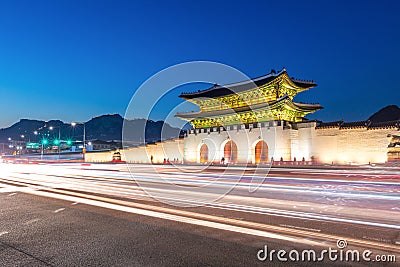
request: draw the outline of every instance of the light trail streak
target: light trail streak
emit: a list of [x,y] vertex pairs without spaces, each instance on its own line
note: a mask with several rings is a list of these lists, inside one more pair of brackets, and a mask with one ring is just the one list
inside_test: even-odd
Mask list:
[[[61,165],[43,166],[12,166],[3,170],[3,165],[1,165],[1,176],[10,176],[2,180],[6,182],[20,182],[22,186],[32,186],[37,190],[48,190],[52,188],[60,188],[121,197],[122,196],[131,199],[138,199],[154,201],[145,194],[137,185],[133,184],[129,173],[114,172],[94,170],[87,170],[83,171],[74,165],[65,167]],[[273,208],[261,206],[267,204],[266,200],[259,198],[244,197],[238,196],[227,196],[222,200],[216,203],[196,202],[197,198],[190,189],[183,189],[172,192],[165,192],[165,199],[173,200],[184,203],[192,202],[198,204],[202,204],[212,208],[230,210],[234,211],[304,219],[320,221],[322,220],[388,228],[398,230],[400,227],[398,224],[370,221],[363,219],[352,218],[347,215],[341,215],[341,217],[324,214]],[[303,195],[311,194],[327,196],[358,198],[362,196],[369,199],[380,199],[394,201],[399,201],[399,194],[389,195],[380,195],[375,192],[367,193],[359,193],[355,194],[352,192],[331,191],[327,189],[311,190],[309,188],[289,186],[263,185],[260,190]],[[203,174],[186,174],[179,179],[173,178],[173,174],[162,174],[163,178],[181,182],[181,181],[195,184],[204,182],[197,179],[204,179]],[[156,186],[159,180],[146,173],[142,173],[144,181],[150,182],[151,186]],[[5,192],[24,191],[29,189],[14,187],[5,187],[0,190]],[[284,200],[274,200],[275,204],[280,204],[285,207],[290,207],[292,202]],[[296,202],[296,205],[303,208],[309,206],[317,204],[313,203],[306,203]],[[324,181],[329,182],[332,180],[326,179],[315,179],[315,181]],[[153,188],[152,190],[163,192],[163,188]],[[223,183],[218,183],[217,186],[223,186],[228,182],[224,181]],[[240,203],[245,201],[252,204],[251,206]],[[247,184],[239,184],[238,187],[245,187]],[[284,178],[280,180],[287,180],[291,178]],[[393,220],[399,221],[394,216]],[[296,178],[296,180],[302,180],[302,178]],[[147,169],[141,167],[142,171]],[[312,180],[308,178],[305,180]]]
[[[284,193],[287,192],[293,192],[297,191],[306,194],[315,194],[317,195],[322,193],[326,196],[341,197],[358,198],[390,200],[400,201],[400,194],[396,192],[392,194],[385,193],[379,194],[375,191],[369,193],[364,191],[355,191],[350,188],[348,190],[337,188],[330,188],[332,189],[336,189],[335,191],[324,188],[311,188],[308,186],[278,185],[264,184],[259,187],[260,190],[277,191]],[[209,183],[199,180],[191,179],[186,176],[186,179],[178,179],[161,175],[164,178],[155,178],[149,174],[141,174],[142,178],[138,178],[137,180],[154,183],[161,182],[165,179],[170,179],[171,183],[181,183],[184,185],[203,185]],[[115,175],[111,175],[102,172],[103,176],[89,176],[76,173],[77,174],[62,174],[65,175],[70,175],[70,177],[80,178],[85,177],[104,181],[108,183],[113,181],[117,182],[122,180],[120,179],[114,180],[110,180],[110,178],[101,178],[105,176],[110,177],[115,177]],[[245,188],[250,184],[246,183],[241,183],[217,182],[212,184],[215,186],[231,186],[235,185],[238,187],[243,187]],[[39,175],[55,176],[54,172],[37,174]],[[128,182],[132,182],[132,179],[128,177],[122,181]],[[59,179],[62,176],[56,172]],[[69,183],[65,179],[63,183]],[[30,176],[34,176],[36,174],[30,174]],[[317,183],[320,180],[316,180]],[[99,183],[100,187],[101,183]]]
[[47,197],[85,204],[98,207],[131,213],[162,219],[178,222],[201,226],[228,231],[261,237],[282,240],[297,243],[313,245],[319,246],[323,244],[319,242],[312,241],[302,238],[297,238],[263,231],[231,225],[203,220],[176,215],[148,210],[124,206],[100,201],[72,196],[62,195],[46,192],[33,190],[27,191],[31,194],[40,196]]
[[[287,217],[300,218],[318,220],[325,220],[330,221],[350,223],[364,225],[381,227],[395,229],[400,229],[400,225],[397,225],[385,223],[372,222],[368,221],[345,218],[334,217],[321,214],[315,214],[297,211],[282,210],[262,207],[251,206],[234,204],[235,203],[210,203],[206,202],[200,203],[198,201],[195,203],[209,206],[210,207],[228,210],[262,214],[275,215]],[[134,193],[131,191],[120,191],[113,188],[109,190],[95,190],[98,188],[88,184],[86,187],[76,186],[75,187],[70,183],[68,187],[64,186],[59,188],[72,189],[93,192],[104,193],[108,192],[114,195],[119,195],[124,192],[129,196]],[[191,192],[184,192],[186,191],[178,192],[170,192],[173,196],[180,195],[180,198],[172,197],[168,199],[183,202],[191,202],[191,200],[182,196],[185,194],[194,194]],[[27,179],[20,178],[21,185],[26,185]],[[97,186],[104,187],[104,183],[96,183],[93,185]],[[45,187],[36,189],[49,189],[55,187]],[[25,192],[29,189],[23,188],[19,191]],[[73,181],[75,183],[86,184],[83,182]],[[146,197],[147,195],[143,193],[139,196]],[[34,180],[37,182],[41,180]],[[300,206],[302,204],[296,203]],[[9,181],[13,181],[11,178]]]
[[[228,218],[219,217],[212,215],[201,214],[197,213],[147,205],[93,196],[89,196],[82,194],[76,194],[79,196],[73,196],[50,192],[45,192],[28,189],[27,193],[40,196],[53,198],[100,207],[162,219],[183,223],[207,227],[249,235],[267,238],[282,240],[315,246],[325,246],[327,241],[334,242],[344,237],[307,231],[305,229],[301,230],[263,224]],[[361,240],[352,238],[345,238],[354,245],[367,246],[399,252],[400,248],[393,245],[365,240]],[[313,240],[309,238],[319,239],[319,241]]]

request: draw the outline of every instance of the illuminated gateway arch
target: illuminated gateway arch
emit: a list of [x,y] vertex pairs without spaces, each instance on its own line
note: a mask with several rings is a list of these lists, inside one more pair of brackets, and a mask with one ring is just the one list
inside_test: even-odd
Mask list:
[[199,107],[199,112],[179,113],[175,116],[190,122],[193,128],[184,140],[184,146],[183,154],[185,162],[220,162],[222,158],[227,163],[245,163],[258,164],[285,161],[309,164],[313,163],[344,164],[355,163],[360,164],[394,162],[400,161],[400,142],[396,142],[400,135],[400,121],[394,121],[379,123],[368,121],[348,122],[338,121],[325,123],[320,121],[305,119],[306,115],[322,109],[319,104],[307,104],[295,102],[294,98],[297,94],[317,86],[313,81],[307,81],[290,78],[285,68],[278,72],[272,71],[268,74],[251,80],[227,85],[216,85],[206,90],[189,93],[182,93],[180,97],[195,104]]
[[275,159],[289,160],[295,157],[306,160],[310,159],[311,155],[307,152],[299,153],[299,142],[294,140],[298,137],[298,124],[309,129],[310,123],[304,118],[307,114],[312,113],[323,108],[318,104],[306,104],[294,102],[293,98],[299,93],[316,86],[315,82],[298,80],[289,77],[285,69],[278,72],[272,71],[268,74],[258,78],[227,85],[216,85],[206,90],[189,93],[182,93],[180,97],[199,106],[199,112],[181,113],[176,114],[177,117],[190,122],[194,129],[190,131],[184,143],[184,157],[186,161],[199,163],[212,161],[217,162],[223,161],[227,163],[245,163],[258,164],[267,163]]

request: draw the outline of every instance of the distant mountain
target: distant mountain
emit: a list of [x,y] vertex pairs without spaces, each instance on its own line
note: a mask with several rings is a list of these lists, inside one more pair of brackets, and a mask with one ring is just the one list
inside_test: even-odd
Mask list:
[[[59,120],[44,121],[36,120],[23,119],[8,128],[0,129],[0,142],[7,142],[8,138],[15,140],[37,141],[44,135],[50,138],[56,138],[60,135],[63,140],[68,139],[79,140],[83,140],[83,126],[78,124],[74,127],[69,123],[65,123]],[[178,137],[180,133],[180,129],[172,127],[168,124],[161,121],[155,121],[143,119],[136,119],[132,120],[125,120],[126,133],[125,138],[134,143],[143,143],[143,129],[146,128],[146,142],[152,142]],[[86,135],[86,140],[102,140],[106,141],[115,140],[122,140],[122,131],[124,123],[124,119],[118,114],[112,114],[95,117],[85,123]]]
[[145,136],[146,142],[155,142],[160,140],[164,140],[179,136],[182,134],[181,129],[172,127],[168,124],[162,121],[156,121],[141,119],[136,119],[134,120],[125,120],[123,132],[123,139],[126,141],[136,141],[143,142],[143,136]]
[[400,109],[398,106],[394,105],[390,105],[383,108],[371,116],[368,120],[369,120],[373,122],[384,122],[391,121],[400,120]]
[[[90,120],[85,124],[86,130],[86,135],[88,139],[111,140],[120,140],[122,139],[121,135],[123,122],[125,120],[118,114],[112,114],[110,115],[104,115],[95,117]],[[80,132],[81,136],[84,132]]]

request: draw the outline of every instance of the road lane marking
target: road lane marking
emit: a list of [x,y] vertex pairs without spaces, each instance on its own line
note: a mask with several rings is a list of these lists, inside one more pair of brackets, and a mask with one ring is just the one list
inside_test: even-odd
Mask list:
[[4,231],[2,232],[0,232],[0,236],[2,236],[9,233],[10,232]]
[[65,208],[62,208],[55,210],[54,213],[58,213],[65,210]]

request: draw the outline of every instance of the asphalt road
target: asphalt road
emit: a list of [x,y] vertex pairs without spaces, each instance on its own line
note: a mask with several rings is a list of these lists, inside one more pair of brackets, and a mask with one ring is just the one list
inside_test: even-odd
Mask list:
[[[281,263],[277,260],[262,262],[257,259],[257,252],[266,245],[271,249],[314,249],[318,251],[330,247],[337,248],[336,240],[346,240],[349,249],[372,250],[374,254],[393,255],[400,261],[400,204],[398,172],[391,170],[316,170],[274,169],[266,179],[261,179],[267,170],[249,170],[214,168],[200,171],[199,167],[188,167],[183,170],[169,166],[157,166],[155,174],[153,167],[144,165],[131,166],[136,183],[124,165],[16,165],[2,164],[0,175],[0,265],[5,266],[15,265],[90,266],[203,266],[310,265],[306,262]],[[325,260],[323,265],[350,266],[364,266],[366,262],[356,263],[334,262]],[[252,183],[258,186],[256,192],[249,192]],[[382,262],[374,262],[375,266],[382,266]]]
[[1,209],[0,266],[7,266],[177,266],[233,266],[251,266],[257,264],[256,249],[235,240],[227,241],[204,236],[202,232],[208,229],[192,229],[194,233],[185,230],[185,226],[180,223],[172,228],[169,223],[161,220],[79,204],[75,204],[64,201],[24,194],[8,195],[0,194]]

